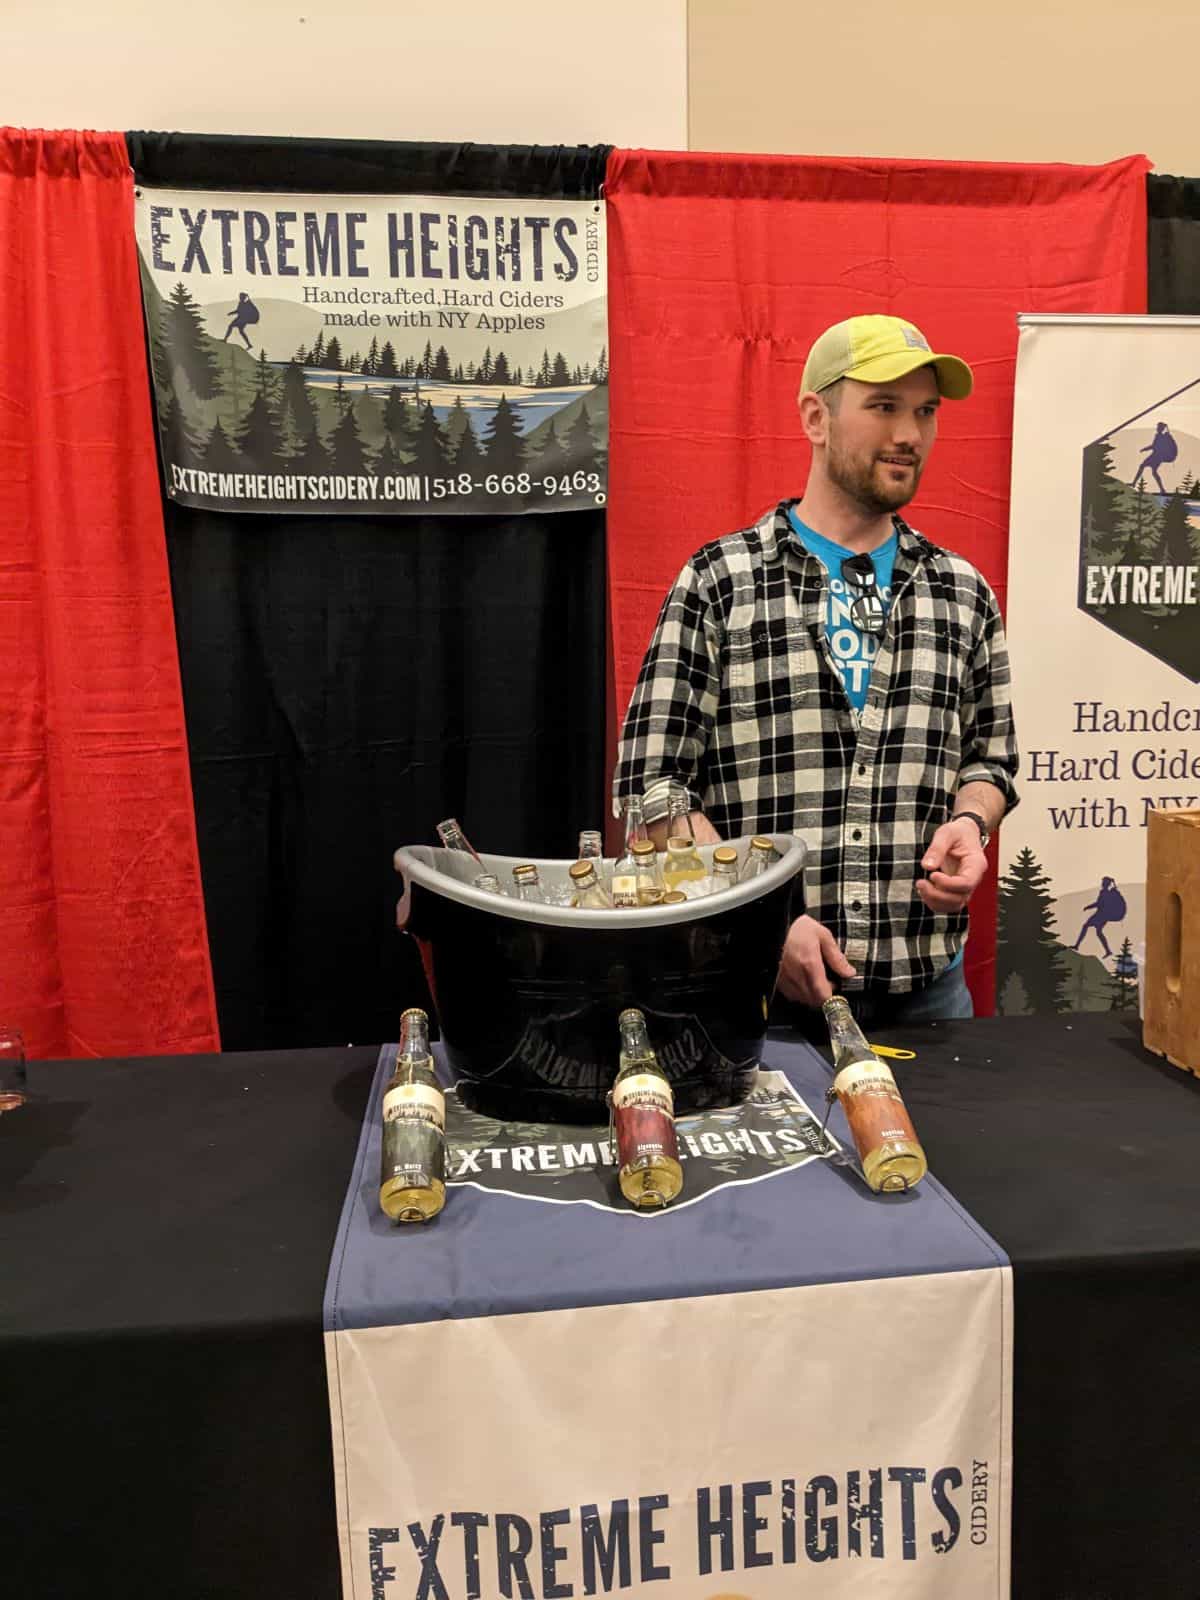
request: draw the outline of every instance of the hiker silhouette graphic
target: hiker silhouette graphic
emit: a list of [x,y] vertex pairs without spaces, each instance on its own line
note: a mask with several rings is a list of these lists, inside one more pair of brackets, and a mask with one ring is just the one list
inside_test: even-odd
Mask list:
[[1174,461],[1178,454],[1178,445],[1165,422],[1158,422],[1153,442],[1140,450],[1145,458],[1139,465],[1131,486],[1137,488],[1144,472],[1149,469],[1158,487],[1160,493],[1167,494],[1158,471],[1159,466]]
[[1106,876],[1102,878],[1096,900],[1083,909],[1094,913],[1084,923],[1072,948],[1078,950],[1089,928],[1094,929],[1103,949],[1105,958],[1112,957],[1112,952],[1103,930],[1108,923],[1120,923],[1125,917],[1127,908],[1125,899],[1112,877]]
[[260,318],[259,310],[247,293],[239,293],[238,305],[229,315],[230,319],[222,341],[228,340],[230,332],[239,332],[248,350],[252,348],[252,344],[245,331],[246,327],[257,323]]

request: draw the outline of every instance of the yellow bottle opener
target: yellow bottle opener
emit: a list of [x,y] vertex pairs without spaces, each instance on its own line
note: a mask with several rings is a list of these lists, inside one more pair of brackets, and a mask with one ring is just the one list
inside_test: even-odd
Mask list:
[[888,1058],[907,1060],[915,1058],[916,1052],[912,1050],[881,1045],[872,1044],[868,1047],[878,1056]]

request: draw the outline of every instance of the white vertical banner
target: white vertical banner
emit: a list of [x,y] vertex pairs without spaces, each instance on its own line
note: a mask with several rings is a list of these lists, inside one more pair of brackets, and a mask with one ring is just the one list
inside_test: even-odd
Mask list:
[[1015,406],[1007,626],[1021,762],[1020,805],[1002,831],[996,993],[1001,1014],[1136,1008],[1145,946],[1146,817],[1150,808],[1200,806],[1200,317],[1083,316],[1021,316]]
[[877,1594],[892,1600],[1005,1600],[1009,1593],[1012,1269],[993,1268],[649,1302],[326,1332],[344,1600],[565,1600],[590,1595],[662,1596],[664,1600],[850,1600]]

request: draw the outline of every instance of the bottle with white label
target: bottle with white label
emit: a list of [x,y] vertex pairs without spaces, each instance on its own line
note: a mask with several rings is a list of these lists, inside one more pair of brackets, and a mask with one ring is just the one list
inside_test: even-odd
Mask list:
[[428,1014],[416,1007],[403,1013],[395,1069],[384,1091],[382,1106],[383,1130],[379,1200],[384,1214],[397,1223],[428,1221],[442,1209],[445,1198],[445,1099],[435,1074],[429,1043]]
[[674,1120],[672,1091],[650,1044],[643,1012],[630,1008],[619,1016],[620,1042],[620,1068],[610,1097],[620,1185],[624,1197],[637,1209],[661,1209],[679,1195],[683,1181]]
[[835,1075],[833,1086],[847,1119],[869,1187],[878,1192],[898,1192],[914,1187],[927,1172],[927,1161],[890,1068],[874,1054],[842,995],[832,997],[823,1006],[834,1054]]

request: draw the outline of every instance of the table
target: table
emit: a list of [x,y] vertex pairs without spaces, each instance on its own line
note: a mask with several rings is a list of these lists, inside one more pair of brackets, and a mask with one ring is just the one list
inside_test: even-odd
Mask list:
[[[8,1439],[1,1513],[5,1571],[21,1574],[25,1600],[103,1594],[332,1599],[339,1593],[321,1322],[321,1291],[377,1050],[373,1047],[116,1062],[33,1063],[30,1078],[48,1098],[0,1121],[0,1406]],[[1136,1022],[1119,1014],[948,1023],[890,1037],[919,1051],[896,1071],[937,1175],[1011,1256],[1015,1286],[1013,1594],[1021,1600],[1126,1600],[1200,1593],[1200,1541],[1189,1420],[1200,1412],[1200,1364],[1192,1350],[1200,1313],[1200,1085],[1141,1051]]]

